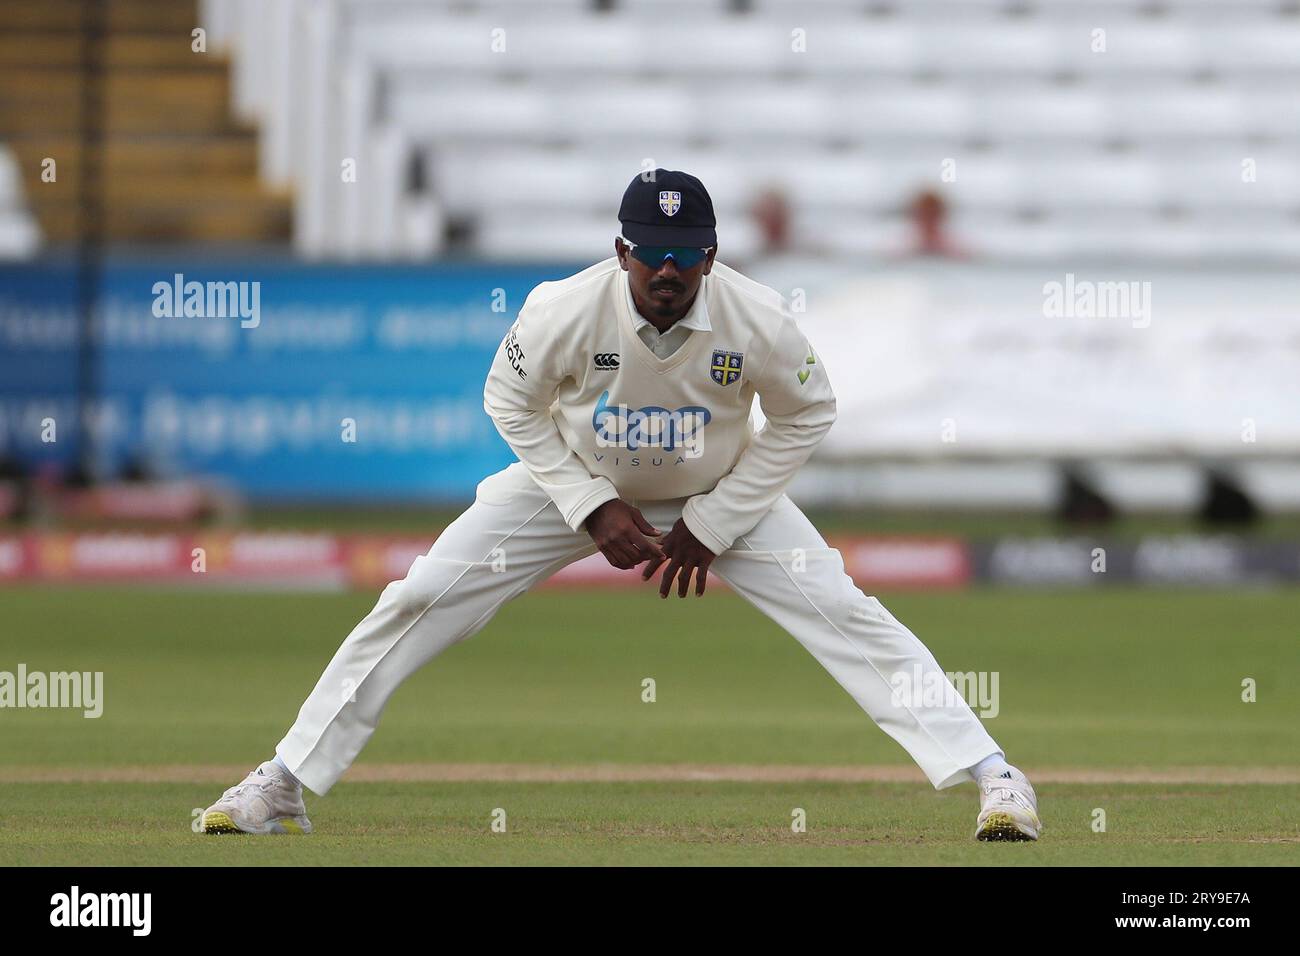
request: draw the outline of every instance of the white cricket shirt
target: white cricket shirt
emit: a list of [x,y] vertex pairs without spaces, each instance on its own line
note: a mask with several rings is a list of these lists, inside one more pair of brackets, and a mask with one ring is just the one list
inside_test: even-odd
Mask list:
[[[630,502],[684,498],[683,519],[694,535],[717,554],[727,549],[772,507],[835,420],[835,400],[822,362],[804,338],[780,295],[716,261],[697,294],[690,332],[663,356],[640,338],[626,274],[613,256],[569,278],[540,284],[531,292],[492,363],[485,387],[485,408],[505,440],[576,531],[598,505],[617,497]],[[755,434],[750,412],[756,393],[767,423]]]

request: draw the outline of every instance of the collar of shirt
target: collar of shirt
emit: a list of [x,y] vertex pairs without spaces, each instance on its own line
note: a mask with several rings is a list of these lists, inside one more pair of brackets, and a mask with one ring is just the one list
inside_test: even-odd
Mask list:
[[670,335],[678,329],[693,331],[711,331],[705,295],[708,276],[703,276],[694,301],[687,313],[664,333],[659,333],[653,324],[639,313],[632,295],[626,272],[623,272],[622,279],[628,306],[637,334],[645,340],[647,330],[654,333],[653,338]]

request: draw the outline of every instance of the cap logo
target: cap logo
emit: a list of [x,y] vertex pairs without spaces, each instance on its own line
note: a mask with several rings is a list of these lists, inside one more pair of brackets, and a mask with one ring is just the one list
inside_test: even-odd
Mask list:
[[677,191],[660,191],[659,196],[659,206],[666,216],[672,217],[678,212],[681,206],[681,192]]

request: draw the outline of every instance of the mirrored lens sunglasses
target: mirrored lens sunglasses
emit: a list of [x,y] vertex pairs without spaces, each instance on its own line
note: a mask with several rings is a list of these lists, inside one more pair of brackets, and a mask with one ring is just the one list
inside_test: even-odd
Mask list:
[[630,246],[631,255],[639,261],[652,268],[658,269],[666,259],[672,258],[678,269],[682,270],[694,268],[706,258],[709,250],[705,248],[689,247],[655,246],[636,245],[624,242]]

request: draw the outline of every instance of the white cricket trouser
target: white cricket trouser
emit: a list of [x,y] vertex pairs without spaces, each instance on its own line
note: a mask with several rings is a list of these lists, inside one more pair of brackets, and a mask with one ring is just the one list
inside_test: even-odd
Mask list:
[[[404,579],[387,585],[374,609],[348,635],[301,708],[295,723],[277,747],[277,754],[306,787],[324,795],[350,766],[373,734],[387,701],[404,680],[446,648],[478,632],[503,604],[567,565],[597,550],[586,532],[574,532],[518,462],[480,482],[475,503],[443,531],[427,554],[416,559]],[[922,673],[924,686],[945,677],[929,650],[874,598],[864,595],[845,572],[840,552],[831,548],[792,501],[783,495],[771,511],[713,562],[710,571],[800,641],[882,729],[906,749],[937,789],[972,779],[967,769],[1000,750],[960,694],[944,694],[942,704],[895,693],[892,675]],[[679,519],[683,501],[635,502],[654,526],[665,532]]]

